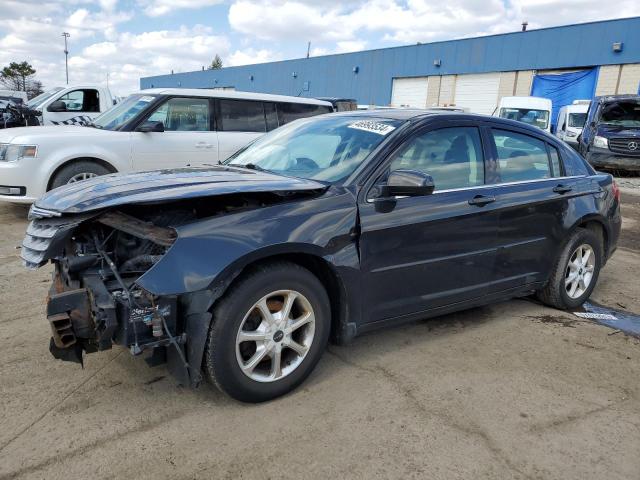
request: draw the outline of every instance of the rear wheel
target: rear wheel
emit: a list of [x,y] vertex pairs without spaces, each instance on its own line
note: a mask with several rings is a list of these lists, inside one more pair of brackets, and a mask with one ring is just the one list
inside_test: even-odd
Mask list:
[[65,166],[56,173],[51,183],[51,189],[56,188],[68,184],[74,183],[99,176],[111,173],[107,168],[95,162],[82,160],[84,161],[77,161]]
[[330,315],[329,300],[322,284],[311,272],[295,264],[282,262],[266,265],[240,279],[220,301],[214,310],[214,317],[207,341],[204,365],[206,376],[221,389],[235,399],[248,402],[261,402],[283,395],[298,386],[311,372],[320,358],[328,340],[330,327]]
[[603,248],[601,238],[594,232],[580,227],[571,236],[565,246],[553,270],[550,278],[545,288],[538,292],[538,297],[545,303],[551,306],[562,309],[569,309],[578,307],[587,300],[595,287],[602,263]]

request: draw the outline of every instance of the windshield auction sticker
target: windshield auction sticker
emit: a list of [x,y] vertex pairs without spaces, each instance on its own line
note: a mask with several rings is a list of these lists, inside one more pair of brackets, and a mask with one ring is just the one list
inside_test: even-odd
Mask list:
[[352,124],[347,127],[351,128],[371,132],[381,135],[386,135],[393,131],[396,128],[393,126],[378,122],[367,120],[362,120]]

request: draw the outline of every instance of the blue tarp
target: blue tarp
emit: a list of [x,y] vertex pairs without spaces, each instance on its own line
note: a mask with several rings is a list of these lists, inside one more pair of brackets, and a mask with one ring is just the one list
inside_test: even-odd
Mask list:
[[533,96],[551,99],[553,106],[551,123],[553,129],[555,127],[559,110],[563,106],[572,104],[574,100],[581,99],[591,99],[594,97],[598,74],[598,68],[594,68],[586,70],[562,74],[542,75],[536,75],[533,80],[532,90],[531,95]]

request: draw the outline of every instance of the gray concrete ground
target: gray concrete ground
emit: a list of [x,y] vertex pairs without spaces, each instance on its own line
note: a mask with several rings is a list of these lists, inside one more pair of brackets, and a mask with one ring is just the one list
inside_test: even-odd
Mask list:
[[[576,479],[639,479],[640,467],[640,340],[522,299],[368,334],[343,347],[331,346],[308,381],[293,394],[263,405],[245,405],[232,401],[208,385],[195,391],[177,387],[163,367],[153,369],[119,349],[86,356],[85,368],[53,360],[48,351],[49,328],[43,315],[50,269],[30,273],[21,267],[17,249],[26,225],[26,209],[2,204],[0,210],[0,370],[0,478],[283,478]],[[621,247],[604,270],[593,298],[601,304],[640,313],[640,248],[638,244],[640,217],[640,191],[632,184],[623,193],[624,236]]]

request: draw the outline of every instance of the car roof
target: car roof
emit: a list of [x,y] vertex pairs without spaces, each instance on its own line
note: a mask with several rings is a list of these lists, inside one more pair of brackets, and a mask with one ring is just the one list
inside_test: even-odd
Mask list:
[[[443,120],[462,120],[478,122],[484,122],[489,121],[497,126],[501,125],[522,130],[527,130],[538,135],[549,136],[548,132],[526,123],[504,118],[493,116],[454,111],[430,109],[392,108],[386,109],[358,110],[341,112],[330,114],[334,116],[355,117],[382,119],[405,121],[414,121],[442,119]],[[552,136],[553,139],[557,138]]]
[[333,105],[329,102],[312,98],[269,94],[231,90],[209,89],[166,88],[155,88],[142,90],[137,93],[146,94],[173,95],[177,95],[197,97],[208,97],[234,99],[258,100],[280,102],[311,104],[316,105],[331,106]]

